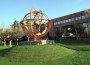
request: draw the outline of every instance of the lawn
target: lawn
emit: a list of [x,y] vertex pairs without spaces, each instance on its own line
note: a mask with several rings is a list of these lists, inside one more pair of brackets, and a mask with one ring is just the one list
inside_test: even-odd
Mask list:
[[14,46],[11,48],[7,48],[0,46],[0,65],[90,65],[90,47],[89,42],[75,41],[69,41],[65,40],[67,41],[56,42],[56,44],[52,45],[39,45],[23,46]]

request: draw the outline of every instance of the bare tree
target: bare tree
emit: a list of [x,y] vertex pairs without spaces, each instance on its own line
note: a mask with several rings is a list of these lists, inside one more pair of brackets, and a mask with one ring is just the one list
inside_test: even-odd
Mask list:
[[12,34],[13,40],[17,42],[17,46],[18,44],[18,42],[20,38],[24,36],[24,34],[21,27],[20,23],[17,22],[19,21],[14,21],[12,25],[11,26],[14,30],[14,32]]

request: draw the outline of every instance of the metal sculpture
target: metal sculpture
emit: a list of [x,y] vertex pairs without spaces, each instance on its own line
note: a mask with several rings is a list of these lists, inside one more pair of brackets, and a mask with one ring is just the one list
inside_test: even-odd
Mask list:
[[33,41],[41,40],[42,38],[43,37],[48,33],[51,27],[52,23],[44,13],[40,10],[38,10],[34,8],[32,8],[29,13],[26,14],[21,22],[22,26],[24,32],[27,37],[31,37],[35,40]]

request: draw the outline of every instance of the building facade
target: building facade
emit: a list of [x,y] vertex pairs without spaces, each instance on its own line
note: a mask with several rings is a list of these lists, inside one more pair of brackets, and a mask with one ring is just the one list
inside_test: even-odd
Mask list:
[[87,11],[82,11],[68,15],[60,17],[53,19],[52,20],[53,25],[52,23],[52,29],[50,30],[49,35],[50,37],[54,38],[58,37],[56,38],[67,37],[76,37],[77,39],[80,38],[90,38],[90,17],[89,13],[90,15],[90,10],[85,10]]

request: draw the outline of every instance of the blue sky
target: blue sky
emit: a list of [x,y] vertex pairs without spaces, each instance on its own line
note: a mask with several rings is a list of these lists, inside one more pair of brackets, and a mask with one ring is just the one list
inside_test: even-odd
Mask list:
[[43,11],[49,18],[50,19],[51,19],[63,16],[77,12],[88,9],[90,9],[90,0],[0,0],[0,28],[5,27],[10,27],[10,25],[14,22],[12,21],[18,20],[16,21],[21,21],[26,13],[28,13],[32,7],[34,7],[38,9]]

